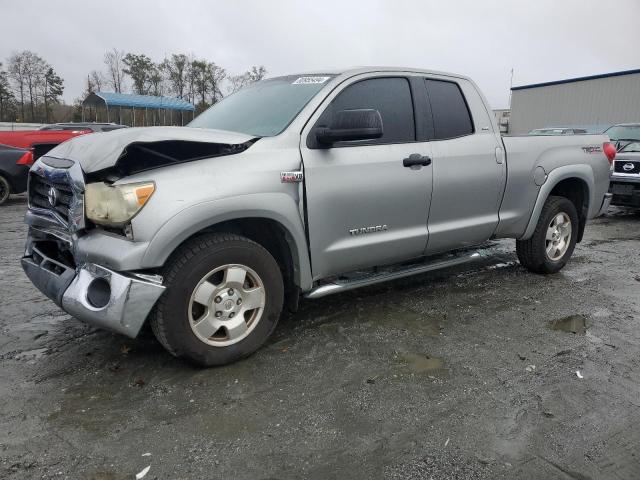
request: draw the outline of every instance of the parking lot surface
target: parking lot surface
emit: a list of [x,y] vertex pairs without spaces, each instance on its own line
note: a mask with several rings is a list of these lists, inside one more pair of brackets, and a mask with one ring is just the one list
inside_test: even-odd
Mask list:
[[553,479],[640,479],[640,215],[618,210],[590,224],[570,263],[560,274],[543,277],[526,272],[516,261],[513,241],[496,242],[482,249],[481,260],[461,267],[303,303],[298,313],[285,315],[271,340],[256,354],[232,366],[203,370],[169,356],[148,333],[136,341],[94,329],[69,317],[32,286],[18,266],[27,229],[22,222],[26,200],[18,196],[0,211],[0,478],[130,479],[150,465],[145,479],[431,478],[448,479],[538,478]]

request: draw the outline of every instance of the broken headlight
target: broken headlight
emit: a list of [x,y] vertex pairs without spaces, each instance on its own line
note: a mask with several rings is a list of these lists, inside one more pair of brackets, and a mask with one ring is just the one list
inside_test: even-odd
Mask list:
[[85,193],[85,206],[87,218],[97,224],[114,227],[122,226],[129,222],[144,206],[155,190],[155,184],[151,182],[145,182],[117,185],[109,185],[103,182],[86,184]]

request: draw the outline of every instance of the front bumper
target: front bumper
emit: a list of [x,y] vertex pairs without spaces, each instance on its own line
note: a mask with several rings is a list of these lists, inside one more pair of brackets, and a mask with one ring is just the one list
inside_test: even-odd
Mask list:
[[166,288],[159,281],[152,281],[150,275],[144,278],[131,274],[118,273],[90,262],[75,268],[56,258],[43,249],[39,249],[36,243],[29,242],[22,263],[25,273],[39,290],[70,314],[78,319],[95,326],[123,334],[132,338],[136,337],[154,304]]
[[622,206],[640,208],[640,177],[636,176],[630,176],[626,177],[621,175],[612,175],[610,185],[609,191],[613,196],[611,204],[617,206]]

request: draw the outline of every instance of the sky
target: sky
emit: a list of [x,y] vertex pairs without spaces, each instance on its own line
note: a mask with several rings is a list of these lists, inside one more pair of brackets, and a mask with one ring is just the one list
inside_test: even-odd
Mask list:
[[102,69],[104,52],[114,47],[128,52],[143,53],[158,62],[171,53],[191,53],[215,62],[232,74],[242,73],[253,65],[264,65],[271,76],[315,70],[370,65],[403,66],[453,72],[470,76],[484,92],[493,108],[506,108],[508,104],[512,68],[514,86],[603,73],[640,68],[640,0],[324,0],[320,1],[286,0],[138,0],[97,2],[69,0],[0,0],[1,32],[0,61],[4,62],[14,52],[31,49],[48,61],[65,81],[65,101],[70,102],[84,91],[87,73]]

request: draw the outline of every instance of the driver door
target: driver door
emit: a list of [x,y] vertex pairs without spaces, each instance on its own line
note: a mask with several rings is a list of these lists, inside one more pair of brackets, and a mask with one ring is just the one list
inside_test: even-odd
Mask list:
[[[372,77],[368,76],[351,82],[328,97],[303,131],[301,149],[304,167],[306,195],[307,223],[314,280],[355,270],[403,261],[423,255],[428,239],[427,223],[432,187],[432,171],[430,165],[412,165],[404,159],[422,157],[430,162],[431,146],[427,141],[418,141],[411,82],[408,78],[401,76]],[[383,137],[371,140],[337,142],[328,148],[315,141],[314,129],[329,126],[336,111],[375,108],[382,117]]]

